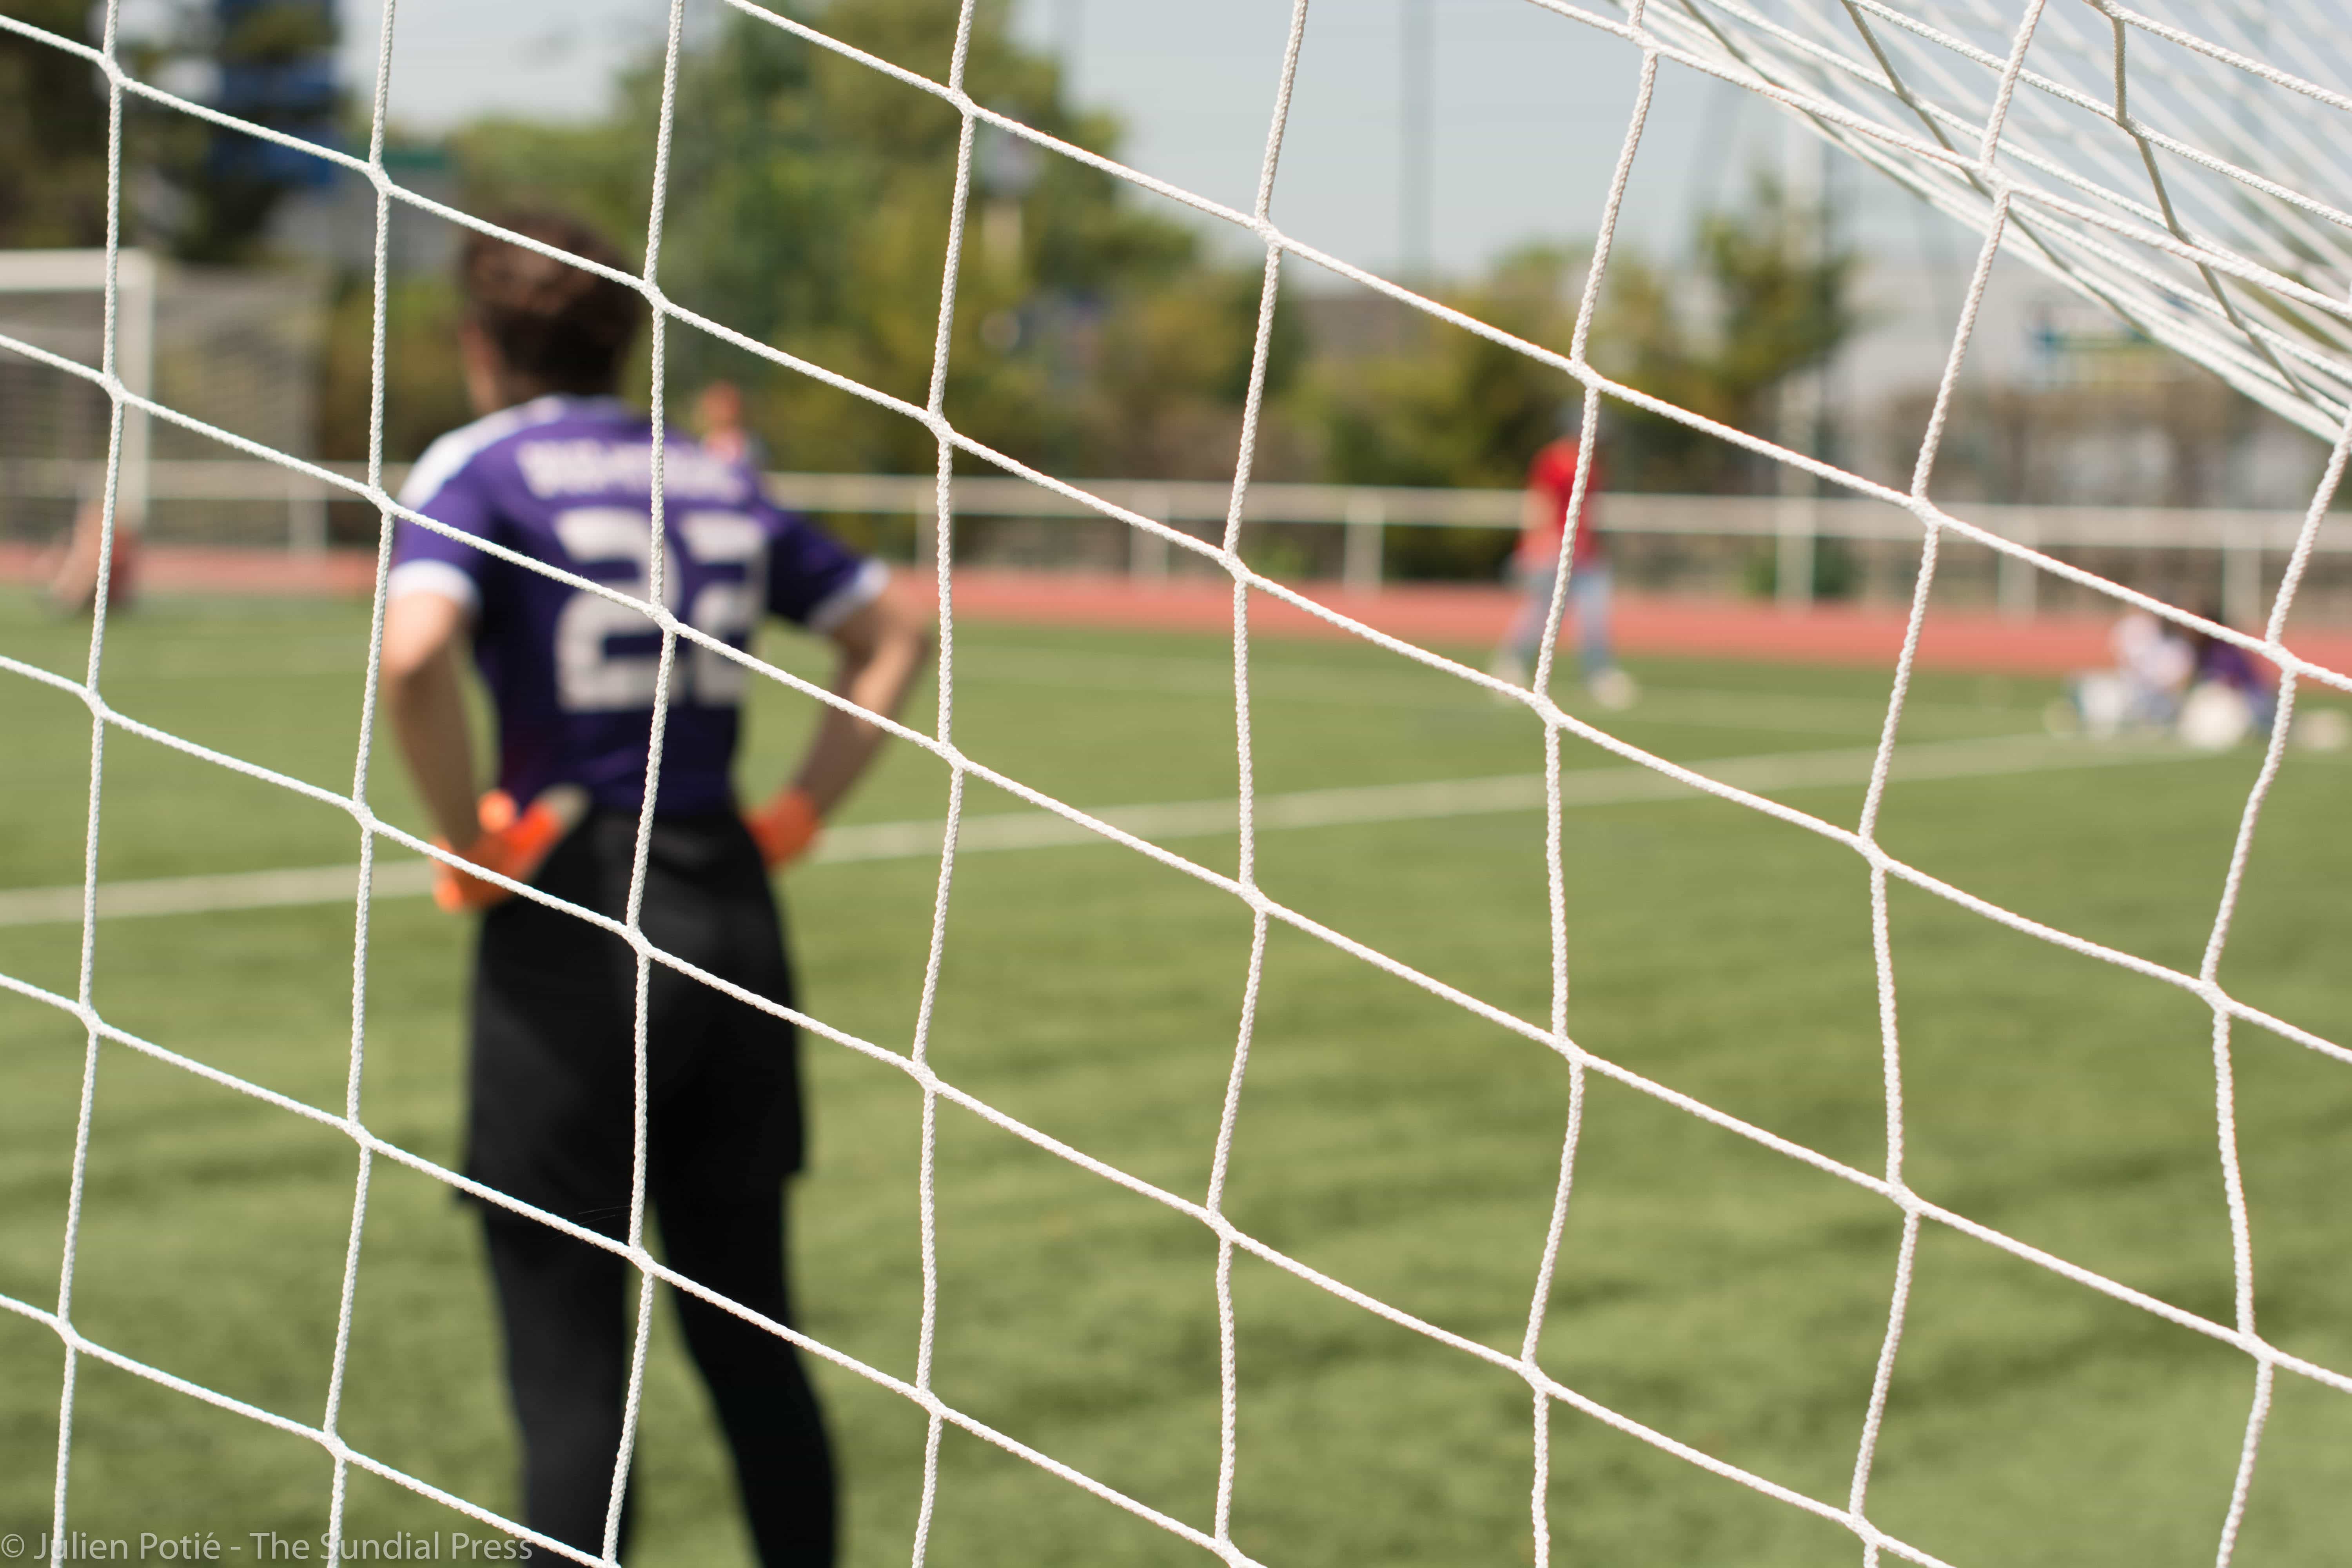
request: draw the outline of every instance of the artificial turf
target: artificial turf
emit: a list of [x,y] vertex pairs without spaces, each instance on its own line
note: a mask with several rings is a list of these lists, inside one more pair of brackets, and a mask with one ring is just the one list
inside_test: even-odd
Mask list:
[[[1884,1199],[1596,1077],[1541,1359],[1554,1377],[1696,1449],[1843,1507],[1886,1316],[1901,1217]],[[2190,1311],[2231,1321],[2231,1260],[2215,1142],[2210,1013],[2188,993],[2016,932],[1898,881],[1888,897],[1904,1059],[1906,1179],[1930,1199]],[[1304,1262],[1452,1332],[1517,1353],[1557,1176],[1569,1074],[1554,1053],[1278,922],[1270,936],[1225,1207],[1239,1226]],[[2189,1563],[2213,1556],[2255,1379],[2242,1353],[1931,1223],[1869,1497],[1879,1526],[1953,1563]],[[1599,1055],[1867,1172],[1887,1161],[1867,867],[1847,847],[1742,807],[1696,795],[1565,813],[1570,1033]],[[929,1050],[944,1078],[1076,1148],[1192,1200],[1204,1194],[1247,973],[1250,911],[1231,895],[1122,848],[1087,846],[970,854],[958,866]],[[1208,1230],[949,1105],[940,1111],[938,1391],[950,1404],[1144,1502],[1208,1529],[1218,1479],[1218,1340]],[[356,1156],[339,1133],[110,1043],[100,1048],[72,1321],[92,1341],[306,1425],[324,1411]],[[1528,1562],[1531,1401],[1524,1382],[1244,1256],[1234,1264],[1240,1383],[1234,1540],[1268,1565]],[[1891,852],[2011,910],[2182,971],[2199,966],[2257,755],[2249,750],[1895,784],[1880,831]],[[1230,647],[1218,639],[971,626],[958,631],[953,741],[974,759],[1085,806],[1230,796],[1236,771]],[[357,1449],[493,1509],[513,1508],[511,1443],[471,1218],[434,1181],[375,1163],[340,1429]],[[1255,875],[1284,904],[1520,1017],[1543,1021],[1551,997],[1541,812],[1516,811],[1265,833]],[[92,994],[110,1024],[284,1094],[339,1112],[350,1058],[352,911],[331,905],[102,921]],[[124,714],[333,790],[352,784],[366,634],[362,606],[158,600],[110,632],[100,687]],[[898,1378],[914,1374],[919,1321],[916,1087],[898,1069],[810,1039],[816,1147],[795,1202],[797,1289],[808,1331]],[[70,1525],[96,1535],[319,1536],[331,1465],[315,1445],[85,1359],[75,1408]],[[1260,639],[1252,659],[1256,782],[1267,793],[1538,772],[1542,737],[1525,711],[1365,645]],[[2234,1056],[2263,1333],[2294,1354],[2352,1369],[2352,1275],[2339,1197],[2352,1173],[2352,1069],[2241,1024]],[[1853,1563],[1853,1535],[1564,1408],[1551,1416],[1554,1562],[1643,1566]],[[2352,1038],[2345,760],[2294,752],[2271,794],[2220,976],[2237,995],[2327,1037]],[[107,733],[99,868],[110,881],[355,860],[357,832],[337,810],[114,729]],[[384,1138],[445,1164],[455,1159],[465,928],[412,898],[377,903],[368,951],[364,1120]],[[807,1007],[835,1026],[898,1052],[913,1037],[939,868],[912,858],[805,867],[786,886]],[[1888,672],[1657,661],[1614,733],[1680,762],[1869,745]],[[0,1292],[54,1306],[85,1043],[70,1016],[0,994]],[[953,1429],[943,1443],[932,1561],[986,1565],[1206,1562],[1202,1552]],[[78,699],[0,671],[0,888],[79,879],[91,727]],[[636,1564],[743,1561],[723,1458],[667,1311],[656,1326],[640,1451]],[[2282,1373],[2237,1562],[2326,1561],[2351,1530],[2352,1400]],[[821,1368],[848,1489],[848,1563],[903,1562],[917,1518],[926,1423],[898,1394]],[[0,1528],[38,1532],[50,1511],[61,1351],[47,1326],[0,1312]],[[1906,744],[2034,731],[2050,685],[1940,674],[1916,682]],[[899,746],[844,820],[936,818],[945,766]],[[374,1477],[352,1476],[349,1536],[485,1529]],[[0,973],[72,994],[79,926],[0,928]],[[742,776],[762,791],[789,765],[810,703],[761,687]],[[78,675],[86,630],[0,603],[0,653]],[[1779,791],[1790,805],[1852,826],[1863,795],[1856,782]],[[416,825],[388,747],[371,774],[377,809]],[[1171,846],[1230,874],[1234,838]],[[1570,740],[1565,767],[1622,765]],[[813,673],[815,651],[779,637],[772,652]],[[1021,804],[975,782],[967,811]]]

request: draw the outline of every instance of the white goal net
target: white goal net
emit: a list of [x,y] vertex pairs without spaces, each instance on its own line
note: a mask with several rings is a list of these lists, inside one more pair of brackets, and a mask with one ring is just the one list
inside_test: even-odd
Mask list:
[[2028,9],[1962,0],[1891,5],[1877,0],[1760,0],[1756,4],[1659,5],[1614,25],[1647,34],[1661,52],[1771,96],[1839,146],[1980,232],[2005,228],[2006,252],[2067,283],[2150,338],[2211,369],[2245,394],[2327,441],[2336,437],[2352,380],[2343,302],[2352,281],[2352,222],[2342,205],[2352,170],[2341,134],[2352,91],[2343,19],[2320,0],[2155,5],[2154,16],[2109,0],[2075,0]]
[[[1294,0],[1254,207],[1224,205],[1023,126],[968,97],[961,41],[944,80],[859,52],[794,16],[730,0],[735,10],[950,103],[963,118],[928,401],[902,399],[763,343],[662,293],[664,187],[675,91],[665,89],[643,274],[623,279],[649,300],[654,405],[664,403],[665,344],[682,327],[902,415],[936,440],[938,517],[953,518],[958,456],[992,464],[1231,575],[1238,756],[1237,874],[1225,875],[982,764],[958,747],[955,584],[950,550],[935,551],[941,616],[934,732],[877,721],[948,767],[948,802],[922,1005],[904,1050],[740,991],[741,1000],[906,1075],[922,1090],[923,1311],[916,1371],[904,1380],[814,1339],[767,1322],[803,1350],[902,1396],[927,1414],[930,1434],[915,1557],[929,1535],[942,1432],[952,1426],[1043,1468],[1235,1565],[1236,1415],[1247,1394],[1235,1350],[1233,1263],[1244,1253],[1463,1355],[1524,1379],[1530,1400],[1531,1528],[1538,1563],[1551,1561],[1547,1513],[1554,1406],[1566,1407],[1850,1533],[1864,1561],[1940,1562],[1873,1521],[1870,1482],[1883,1416],[1911,1303],[1914,1257],[1925,1226],[1947,1228],[2242,1353],[2247,1419],[2223,1516],[2213,1521],[2221,1562],[2232,1552],[2280,1374],[2352,1394],[2352,1373],[2289,1353],[2254,1319],[2253,1266],[2233,1124],[2232,1031],[2251,1026],[2351,1066],[2352,1051],[2227,992],[2218,978],[2250,847],[2278,772],[2299,691],[2313,683],[2352,691],[2352,675],[2298,655],[2284,637],[2314,539],[2343,472],[2352,433],[2352,216],[2336,204],[2347,180],[2348,72],[2341,18],[2319,0],[2155,0],[2156,16],[2105,0],[1632,0],[1622,7],[1532,0],[1564,27],[1612,34],[1639,51],[1639,85],[1566,353],[1515,338],[1345,258],[1314,249],[1278,226],[1274,184],[1307,26],[1307,0]],[[1280,276],[1310,263],[1555,368],[1583,389],[1588,418],[1612,400],[1637,405],[1916,519],[1921,540],[1907,637],[1890,693],[1859,824],[1850,829],[1633,746],[1549,697],[1549,633],[1531,685],[1519,688],[1361,624],[1244,563],[1244,505]],[[379,843],[448,858],[371,807],[366,738],[374,731],[375,647],[362,712],[359,769],[348,794],[317,786],[152,727],[118,710],[100,683],[105,590],[79,681],[0,657],[11,676],[72,694],[91,714],[79,994],[0,974],[0,986],[78,1018],[89,1036],[58,1298],[0,1305],[47,1327],[65,1347],[52,1530],[68,1531],[76,1366],[91,1358],[318,1445],[334,1465],[330,1536],[340,1538],[347,1475],[356,1466],[583,1563],[598,1558],[535,1536],[355,1447],[338,1430],[370,1170],[390,1160],[621,1254],[639,1271],[648,1300],[654,1281],[743,1310],[677,1275],[645,1246],[641,1138],[635,1219],[615,1242],[477,1186],[372,1130],[360,1097],[371,879]],[[1961,538],[2270,660],[2282,673],[2277,722],[2236,834],[2196,970],[2174,969],[2017,914],[1899,858],[1880,845],[1877,826],[1914,656],[1947,537]],[[1769,99],[1983,237],[1907,490],[1878,483],[1611,381],[1585,355],[1636,148],[1663,63],[1696,69]],[[1877,1374],[1866,1403],[1854,1410],[1851,1488],[1808,1496],[1605,1405],[1548,1371],[1538,1355],[1575,1178],[1586,1084],[1595,1073],[1875,1196],[1901,1216]],[[2235,1264],[2235,1311],[2210,1320],[1916,1193],[1906,1181],[1903,1074],[1886,894],[1898,880],[2002,926],[2183,992],[2210,1009],[2215,1119]],[[1352,1288],[1237,1226],[1224,1209],[1228,1154],[1244,1099],[1263,955],[1281,924],[1336,948],[1556,1055],[1572,1085],[1546,1248],[1529,1284],[1524,1339],[1517,1351],[1476,1342]],[[1885,1082],[1886,1163],[1859,1169],[1683,1094],[1587,1048],[1567,1028],[1569,881],[1561,860],[1562,743],[1572,739],[1849,849],[1868,874]],[[1014,461],[958,429],[944,413],[950,331],[971,187],[973,136],[983,124],[1156,192],[1264,247],[1265,272],[1231,508],[1221,536],[1205,540]],[[958,1086],[928,1056],[968,779],[1216,889],[1250,910],[1255,937],[1207,1193],[1199,1198],[1156,1184],[1069,1146]],[[1524,705],[1543,724],[1552,998],[1548,1016],[1520,1017],[1273,899],[1256,881],[1250,605],[1265,595],[1402,658]],[[2037,552],[1947,510],[1927,496],[1949,405],[1996,255],[2043,268],[2331,444],[2296,546],[2261,629],[2216,624]],[[1190,1217],[1216,1237],[1222,1458],[1215,1496],[1187,1518],[1150,1507],[946,1402],[931,1384],[937,1316],[933,1123],[942,1100],[1108,1183]],[[74,1268],[100,1041],[113,1041],[348,1136],[359,1153],[333,1378],[315,1423],[299,1422],[181,1378],[85,1335],[74,1317]],[[100,1013],[91,988],[106,742],[122,731],[346,811],[360,832],[350,1092],[340,1112],[300,1102],[144,1039]],[[21,360],[99,388],[110,402],[109,526],[121,526],[126,415],[145,416],[307,475],[394,518],[441,529],[401,510],[382,485],[383,235],[396,203],[496,233],[470,215],[404,189],[384,172],[385,104],[395,7],[385,5],[367,153],[330,155],[373,183],[377,194],[374,455],[366,482],[351,479],[143,394],[126,374],[121,273],[107,291],[103,339],[94,363],[18,335],[0,339]],[[135,98],[219,121],[217,113],[134,78],[116,57],[114,1],[96,48],[0,16],[1,25],[57,49],[58,68],[104,72],[114,106],[118,213],[121,106]],[[584,592],[625,603],[661,626],[661,681],[680,651],[709,651],[820,701],[844,705],[822,687],[717,642],[661,607],[517,557]],[[635,945],[640,988],[654,963],[721,984],[652,946],[635,927],[563,905]],[[675,89],[683,0],[670,12],[668,89]]]

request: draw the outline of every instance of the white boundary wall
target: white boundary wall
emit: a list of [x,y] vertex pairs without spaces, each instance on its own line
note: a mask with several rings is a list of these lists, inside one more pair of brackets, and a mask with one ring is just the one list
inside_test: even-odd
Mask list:
[[[2247,625],[2259,620],[2263,563],[2293,553],[2305,520],[2296,510],[1979,504],[1966,509],[1979,528],[2034,550],[2124,549],[2218,555],[2231,619]],[[1598,503],[1601,527],[1613,534],[1773,539],[1787,566],[1809,557],[1813,540],[1916,542],[1917,520],[1903,509],[1877,501],[1845,499],[1611,492]],[[1384,536],[1390,526],[1508,529],[1520,525],[1520,491],[1254,482],[1247,490],[1243,517],[1252,525],[1343,525],[1347,531],[1342,579],[1352,590],[1370,591],[1383,582]],[[268,461],[162,459],[142,464],[150,494],[161,500],[243,500],[306,510],[349,493],[342,488]],[[937,483],[932,476],[780,473],[766,476],[770,493],[782,504],[812,512],[913,516],[925,541],[935,537]],[[1222,481],[1082,480],[1090,494],[1171,525],[1224,522],[1232,488]],[[956,481],[953,506],[959,517],[1099,520],[1100,510],[1018,479],[964,477]],[[96,480],[100,465],[58,461],[20,465],[18,481],[26,493],[80,494]],[[2009,614],[2032,613],[2038,574],[2021,558],[2003,552],[1997,563],[1999,604]],[[1170,559],[1166,539],[1140,531],[1132,534],[1129,567],[1139,577],[1164,575]],[[2352,518],[2320,523],[2311,543],[2315,555],[2352,556]],[[362,464],[321,464],[356,482],[365,482]],[[387,463],[386,484],[397,487],[404,468]],[[1810,574],[1790,570],[1788,579],[1803,585]]]

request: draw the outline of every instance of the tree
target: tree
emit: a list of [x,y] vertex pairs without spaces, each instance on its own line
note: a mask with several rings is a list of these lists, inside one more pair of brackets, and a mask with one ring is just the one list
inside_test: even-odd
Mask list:
[[[1475,332],[1415,315],[1400,316],[1395,346],[1369,355],[1325,355],[1309,364],[1297,396],[1298,416],[1319,452],[1326,478],[1342,483],[1445,487],[1508,488],[1523,483],[1530,458],[1559,431],[1564,405],[1581,395],[1578,384],[1565,373]],[[1565,352],[1570,343],[1582,256],[1564,247],[1537,245],[1508,254],[1472,288],[1441,290],[1440,300],[1521,340]],[[1511,548],[1512,530],[1390,529],[1386,565],[1399,576],[1492,577]]]
[[[332,142],[341,94],[334,79],[333,51],[337,32],[332,0],[211,0],[209,14],[182,10],[179,42],[159,47],[208,58],[217,74],[215,105],[237,118],[319,143]],[[288,146],[205,123],[167,110],[148,114],[163,177],[179,190],[168,226],[172,249],[184,260],[222,264],[252,259],[264,242],[272,219],[289,194],[331,181],[335,172],[324,161]]]
[[[1591,338],[1593,362],[1614,379],[1737,428],[1769,434],[1778,390],[1790,376],[1824,362],[1857,325],[1848,297],[1853,252],[1821,253],[1773,183],[1759,179],[1745,210],[1705,214],[1694,233],[1695,277],[1664,265],[1622,240],[1610,266]],[[1517,486],[1533,453],[1558,430],[1563,405],[1582,395],[1574,379],[1513,349],[1462,329],[1431,322],[1408,334],[1404,348],[1364,362],[1318,365],[1308,401],[1330,479],[1344,482],[1446,486]],[[1602,429],[1611,440],[1611,482],[1619,489],[1708,491],[1750,488],[1764,462],[1679,423],[1612,398],[1603,403]],[[1507,255],[1475,287],[1441,292],[1443,301],[1525,341],[1564,352],[1570,347],[1583,268],[1579,252],[1538,246]]]
[[[1421,319],[1411,322],[1398,349],[1359,359],[1328,358],[1313,366],[1302,396],[1304,416],[1318,434],[1328,476],[1337,482],[1421,486],[1509,487],[1523,480],[1530,457],[1557,432],[1562,405],[1579,391],[1571,377],[1512,348],[1465,330]],[[1472,289],[1441,291],[1442,302],[1523,340],[1565,352],[1573,328],[1574,301],[1569,291],[1581,271],[1578,254],[1557,247],[1533,247],[1508,254]]]
[[[226,262],[253,259],[279,202],[290,189],[325,177],[323,162],[126,94],[124,104],[124,242],[160,241],[184,261]],[[12,32],[0,32],[0,247],[94,247],[104,241],[108,196],[109,102],[103,75],[51,46]],[[331,77],[332,11],[325,0],[238,0],[208,12],[177,0],[163,9],[155,31],[121,40],[119,56],[131,74],[151,80],[176,63],[200,60],[216,68],[222,85],[216,105],[230,113],[317,140],[327,137],[337,98]],[[6,14],[68,38],[93,44],[100,10],[79,0],[0,0]]]
[[[1749,433],[1772,437],[1777,392],[1790,376],[1822,364],[1859,325],[1849,295],[1857,253],[1819,244],[1812,214],[1792,208],[1775,182],[1759,177],[1744,211],[1706,213],[1695,233],[1696,278],[1685,278],[1629,247],[1612,261],[1596,334],[1595,362],[1616,379],[1688,411]],[[1757,489],[1773,467],[1769,461],[1675,420],[1616,402],[1609,406],[1612,484],[1628,489],[1698,492]]]
[[[961,124],[953,106],[758,20],[732,14],[680,58],[659,280],[667,296],[756,340],[919,405],[927,398]],[[1208,265],[1192,229],[1145,211],[1112,176],[983,126],[957,297],[945,405],[959,428],[1020,458],[1071,472],[1210,470],[1204,453],[1219,447],[1227,468],[1255,323],[1256,271]],[[629,72],[609,119],[580,129],[485,121],[454,142],[472,211],[557,199],[635,244],[644,239],[662,81],[657,57]],[[933,437],[920,424],[684,329],[667,338],[671,396],[717,374],[749,383],[753,422],[781,466],[910,472],[934,462]],[[1118,142],[1116,121],[1067,105],[1055,64],[1018,46],[1001,2],[977,13],[964,77],[971,95],[999,112],[1065,141],[1108,153]],[[831,0],[817,13],[831,37],[934,78],[944,78],[958,20],[956,0]]]
[[[109,106],[101,75],[50,46],[13,32],[0,31],[0,248],[89,247],[103,243],[106,222]],[[0,0],[7,15],[71,39],[87,40],[94,13],[83,0]]]
[[[413,460],[437,436],[473,418],[454,346],[458,321],[457,299],[448,279],[426,277],[393,279],[386,297],[384,448],[388,460]],[[372,402],[373,295],[371,278],[346,278],[331,305],[320,378],[318,450],[326,457],[357,461],[367,455]],[[362,518],[356,510],[350,516],[373,535],[377,521],[371,510]]]

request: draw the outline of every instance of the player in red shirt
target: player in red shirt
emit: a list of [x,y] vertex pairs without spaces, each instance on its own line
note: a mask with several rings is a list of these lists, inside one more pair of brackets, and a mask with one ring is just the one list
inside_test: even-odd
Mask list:
[[[1553,595],[1581,447],[1581,399],[1569,405],[1563,417],[1564,433],[1541,449],[1530,463],[1523,507],[1522,534],[1511,562],[1511,576],[1526,594],[1521,607],[1492,666],[1492,673],[1514,685],[1527,684],[1536,662]],[[1580,672],[1586,686],[1601,707],[1617,710],[1630,706],[1639,693],[1632,678],[1616,664],[1609,636],[1610,569],[1604,542],[1594,522],[1595,502],[1605,486],[1605,448],[1596,446],[1591,460],[1585,496],[1573,531],[1568,600],[1575,619]]]

